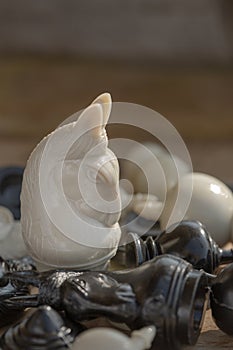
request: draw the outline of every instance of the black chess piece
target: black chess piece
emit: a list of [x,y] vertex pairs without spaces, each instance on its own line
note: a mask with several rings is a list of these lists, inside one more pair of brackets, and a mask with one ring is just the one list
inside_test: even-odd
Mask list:
[[29,272],[33,270],[36,271],[36,266],[32,258],[30,257],[26,257],[19,259],[7,259],[5,260],[0,257],[0,287],[5,287],[8,283],[8,279],[5,277],[7,273],[17,271],[27,271]]
[[25,286],[24,287],[20,286],[20,288],[17,283],[17,281],[15,285],[12,281],[12,283],[9,283],[3,287],[0,287],[0,327],[3,327],[11,323],[16,321],[23,316],[24,309],[25,308],[20,305],[15,304],[9,305],[7,302],[8,299],[12,297],[16,297],[29,296],[29,287]]
[[24,285],[19,281],[9,281],[5,274],[17,271],[24,271],[25,274],[37,271],[33,261],[30,257],[26,257],[21,259],[3,260],[0,256],[0,327],[5,326],[13,322],[18,320],[23,314],[25,308],[18,305],[7,305],[6,300],[12,297],[19,297],[29,295],[29,287]]
[[182,221],[178,224],[172,225],[168,230],[164,231],[156,238],[149,236],[144,240],[134,233],[128,233],[127,241],[131,242],[125,245],[125,258],[127,267],[139,266],[146,261],[163,254],[169,254],[178,256],[192,264],[195,269],[202,269],[209,273],[213,273],[219,265],[231,262],[233,261],[233,250],[224,250],[218,247],[204,226],[199,221]]
[[[61,316],[49,306],[41,306],[25,319],[18,324],[9,328],[2,336],[0,342],[0,346],[2,350],[20,350],[24,349],[31,350],[37,349],[46,350],[55,350],[59,349],[61,350],[70,349],[77,333],[77,325],[76,328],[76,334],[74,335],[71,329],[67,327]],[[80,331],[84,329],[80,324]]]
[[208,298],[208,278],[204,271],[195,270],[191,265],[182,259],[169,255],[162,255],[134,269],[115,272],[108,272],[86,271],[82,272],[62,271],[49,271],[38,274],[32,271],[30,276],[22,272],[15,272],[7,274],[10,280],[17,281],[28,287],[31,283],[39,288],[39,294],[29,296],[9,298],[8,304],[27,307],[35,307],[46,304],[58,310],[64,310],[69,318],[76,322],[94,319],[100,317],[106,317],[116,322],[125,323],[132,329],[137,329],[147,325],[155,325],[157,332],[155,342],[160,348],[175,349],[181,349],[182,345],[195,344],[200,332]]
[[20,218],[20,196],[22,184],[23,176],[24,169],[21,167],[2,167],[4,168],[0,168],[0,205],[6,207],[11,211],[13,215],[15,220],[19,220]]
[[224,332],[232,336],[233,336],[233,264],[230,264],[221,271],[212,281],[211,292],[210,297],[212,313],[214,319],[218,327]]

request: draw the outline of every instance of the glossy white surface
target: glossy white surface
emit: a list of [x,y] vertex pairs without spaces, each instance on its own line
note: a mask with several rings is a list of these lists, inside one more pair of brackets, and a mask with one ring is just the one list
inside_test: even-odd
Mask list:
[[[191,201],[187,209],[184,219],[198,220],[206,226],[213,239],[221,246],[231,240],[231,226],[233,211],[233,198],[232,191],[222,182],[216,178],[206,174],[200,173],[194,173],[192,174],[188,174],[181,178],[179,182],[180,190],[183,196],[185,196],[188,189],[193,186]],[[161,216],[161,224],[163,228],[165,228],[175,200],[177,191],[177,186],[169,191],[164,210]],[[176,223],[175,215],[173,223]],[[178,214],[179,208],[177,208],[177,216]]]
[[[23,237],[29,253],[43,268],[66,267],[91,268],[104,265],[115,253],[119,242],[121,232],[118,223],[120,214],[119,173],[118,162],[114,154],[108,149],[108,141],[105,129],[111,110],[111,96],[107,93],[100,96],[87,108],[79,115],[75,115],[41,141],[34,150],[29,159],[24,173],[21,197],[21,217]],[[113,203],[113,207],[110,206],[109,202]]]
[[22,235],[21,225],[19,221],[15,221],[13,215],[9,209],[0,205],[0,256],[4,259],[15,259],[23,257],[28,254],[23,240]]
[[[165,199],[167,191],[176,185],[178,178],[175,162],[179,164],[179,169],[183,175],[191,171],[191,170],[187,164],[177,157],[172,158],[165,148],[164,148],[157,143],[148,142],[140,144],[136,144],[130,151],[126,158],[132,162],[122,161],[122,170],[123,178],[127,179],[132,183],[135,193],[147,193],[149,184],[149,194],[157,196],[159,200],[163,201]],[[135,165],[134,158],[141,167]]]
[[156,333],[154,325],[149,327],[145,327],[139,330],[132,332],[131,337],[129,337],[123,333],[117,330],[109,328],[96,328],[90,329],[80,334],[76,339],[72,347],[73,350],[130,350],[139,350],[150,349],[154,338]]

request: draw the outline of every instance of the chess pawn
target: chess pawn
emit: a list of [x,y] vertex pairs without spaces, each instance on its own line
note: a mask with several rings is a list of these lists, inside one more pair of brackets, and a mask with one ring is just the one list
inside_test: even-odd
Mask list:
[[0,206],[0,256],[4,259],[18,259],[28,255],[26,247],[22,236],[22,232],[21,225],[20,221],[15,220],[11,211],[7,207]]
[[218,327],[224,332],[232,336],[233,334],[233,264],[230,264],[221,271],[217,276],[217,277],[212,280],[211,292],[210,297],[212,314],[215,321]]
[[[163,201],[167,191],[176,185],[178,181],[177,166],[178,165],[181,173],[183,175],[191,171],[189,165],[179,158],[175,156],[171,156],[166,149],[155,142],[146,142],[141,144],[135,144],[129,151],[125,158],[126,159],[130,160],[130,163],[126,160],[121,161],[121,169],[122,177],[129,180],[132,183],[135,193],[139,193],[143,194],[148,193],[148,182],[150,185],[150,190],[149,195],[153,195],[157,197],[159,201]],[[140,164],[140,168],[136,166],[137,162]]]
[[[179,179],[178,185],[168,191],[164,209],[160,218],[160,221],[162,229],[166,229],[172,211],[176,200],[178,188],[182,198],[186,198],[186,197],[192,187],[192,193],[191,200],[184,215],[184,220],[198,220],[204,224],[214,240],[221,246],[222,246],[231,240],[231,225],[233,213],[233,195],[231,190],[222,182],[216,178],[206,174],[198,173],[191,173],[185,175]],[[169,223],[172,224],[179,221],[175,216],[179,217],[180,213],[180,208],[176,205],[176,211],[173,215],[173,221]]]
[[110,350],[139,350],[150,349],[154,338],[156,333],[155,326],[149,326],[143,328],[139,330],[133,331],[130,337],[117,330],[110,328],[93,328],[86,331],[77,337],[72,347],[72,350]]
[[178,224],[175,224],[164,231],[156,238],[148,236],[145,241],[136,234],[132,233],[129,233],[127,238],[130,243],[126,244],[125,249],[125,255],[127,267],[138,266],[148,260],[152,259],[157,256],[163,254],[169,254],[177,256],[187,261],[197,269],[202,269],[209,273],[213,273],[218,266],[222,264],[228,263],[233,261],[233,250],[223,250],[215,243],[206,229],[199,221],[182,221]]
[[59,314],[49,306],[43,306],[38,308],[35,312],[20,323],[9,328],[3,335],[0,342],[2,350],[20,350],[25,349],[29,350],[38,349],[44,350],[45,349],[55,350],[59,349],[63,350],[71,348],[71,344],[74,340],[74,339],[71,333],[71,329],[67,328],[63,320]]
[[120,216],[119,171],[117,158],[108,147],[108,141],[105,128],[111,111],[111,96],[107,93],[100,96],[79,115],[74,115],[72,121],[68,121],[42,140],[33,151],[28,160],[24,173],[21,197],[21,217],[23,238],[29,254],[38,263],[38,267],[42,270],[47,270],[54,268],[103,269],[111,258],[115,255],[120,238],[121,233],[118,221]]

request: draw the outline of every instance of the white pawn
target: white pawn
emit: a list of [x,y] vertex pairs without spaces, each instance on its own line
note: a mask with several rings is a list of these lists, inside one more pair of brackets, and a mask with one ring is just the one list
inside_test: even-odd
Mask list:
[[163,229],[180,220],[179,206],[176,207],[176,212],[172,218],[173,222],[169,221],[176,199],[178,188],[183,199],[186,197],[192,187],[193,187],[190,204],[189,205],[184,213],[184,220],[197,220],[204,224],[214,240],[221,246],[222,246],[232,239],[231,234],[231,225],[233,213],[233,198],[232,191],[222,182],[216,178],[206,174],[200,173],[191,173],[180,178],[178,184],[168,192],[164,210],[160,218],[160,222]]
[[129,350],[141,350],[150,349],[154,338],[156,333],[155,326],[149,326],[136,331],[133,331],[130,337],[115,329],[107,328],[93,328],[86,331],[80,334],[76,339],[72,347],[72,350]]
[[176,156],[170,154],[166,149],[155,142],[146,142],[144,143],[138,143],[133,146],[127,154],[125,160],[121,160],[121,169],[122,177],[129,180],[132,183],[135,193],[145,193],[149,192],[150,195],[156,196],[159,201],[163,201],[165,199],[167,191],[176,185],[178,180],[177,165],[179,170],[183,175],[191,171],[190,166]]
[[128,212],[132,211],[148,220],[150,220],[157,221],[162,211],[163,207],[163,203],[160,201],[158,199],[155,195],[145,193],[141,193],[131,194],[127,192],[124,187],[120,186],[121,203],[122,210],[121,214],[121,218],[125,218],[123,217],[126,216]]
[[22,237],[22,233],[20,221],[15,221],[13,215],[9,209],[0,205],[0,256],[4,259],[18,259],[23,257],[27,255],[27,251]]

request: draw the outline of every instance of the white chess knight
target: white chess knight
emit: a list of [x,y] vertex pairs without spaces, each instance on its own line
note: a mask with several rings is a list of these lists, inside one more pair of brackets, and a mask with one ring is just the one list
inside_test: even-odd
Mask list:
[[21,215],[22,233],[28,252],[38,263],[40,269],[49,269],[53,267],[76,268],[86,269],[103,267],[116,252],[121,233],[118,223],[121,208],[119,190],[119,172],[118,161],[114,154],[108,147],[108,140],[105,129],[111,110],[111,96],[106,93],[101,95],[79,115],[72,116],[73,121],[67,122],[56,129],[38,144],[30,156],[24,173],[21,196]]

